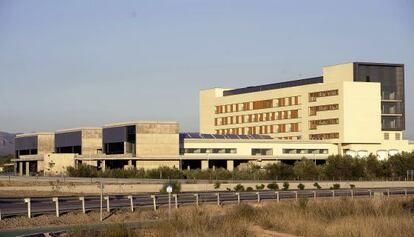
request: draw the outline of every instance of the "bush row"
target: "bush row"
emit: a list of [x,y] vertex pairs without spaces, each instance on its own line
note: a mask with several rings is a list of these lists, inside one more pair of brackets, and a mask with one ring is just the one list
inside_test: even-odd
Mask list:
[[325,164],[321,165],[316,165],[314,160],[304,158],[296,162],[292,165],[281,163],[270,164],[262,168],[259,166],[251,164],[246,167],[229,171],[224,168],[203,170],[198,169],[194,170],[180,170],[176,168],[161,167],[157,169],[146,170],[142,169],[130,169],[126,170],[118,169],[108,169],[104,171],[99,171],[94,167],[84,165],[80,165],[76,168],[70,167],[67,171],[67,175],[75,177],[97,177],[120,178],[139,178],[162,179],[183,179],[194,180],[195,183],[197,179],[210,180],[333,180],[331,179],[364,180],[381,179],[385,178],[390,179],[404,179],[408,170],[414,170],[414,152],[410,153],[404,153],[395,155],[386,160],[381,161],[375,156],[371,155],[365,158],[355,158],[337,155],[333,156],[329,156]]

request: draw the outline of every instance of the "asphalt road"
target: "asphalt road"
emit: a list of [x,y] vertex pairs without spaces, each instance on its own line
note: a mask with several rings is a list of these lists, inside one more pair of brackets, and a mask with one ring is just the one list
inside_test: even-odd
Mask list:
[[[27,205],[22,198],[0,198],[0,210],[2,218],[13,216],[27,215],[28,210]],[[395,188],[391,189],[358,189],[353,190],[353,197],[369,197],[371,192],[371,196],[380,193],[384,195],[388,195],[388,190],[390,196],[398,196],[408,195],[414,195],[414,188],[402,189],[404,188]],[[333,190],[300,190],[296,191],[279,191],[279,200],[290,199],[295,199],[297,194],[298,198],[304,197],[313,198],[316,193],[316,198],[322,198],[333,197]],[[32,216],[48,213],[56,213],[56,205],[51,197],[39,197],[37,198],[31,198],[31,202]],[[82,206],[78,196],[59,197],[59,213],[74,212],[82,212]],[[240,192],[240,201],[258,201],[258,192],[261,200],[277,199],[276,191],[269,191]],[[109,197],[110,209],[131,208],[131,202],[127,195],[113,195]],[[153,207],[153,200],[149,194],[144,194],[140,195],[133,195],[133,204],[134,208],[147,207]],[[196,204],[196,197],[195,193],[181,193],[177,195],[177,205]],[[95,210],[100,208],[100,196],[85,196],[85,207],[86,211]],[[198,192],[198,199],[200,203],[218,203],[217,193],[213,192]],[[238,197],[235,192],[219,192],[219,200],[220,204],[225,203],[237,203]],[[168,195],[164,194],[155,194],[157,207],[168,206]],[[351,197],[351,189],[340,189],[334,191],[335,197]],[[103,200],[103,207],[106,211],[106,200]],[[171,197],[172,206],[175,205],[174,197]]]

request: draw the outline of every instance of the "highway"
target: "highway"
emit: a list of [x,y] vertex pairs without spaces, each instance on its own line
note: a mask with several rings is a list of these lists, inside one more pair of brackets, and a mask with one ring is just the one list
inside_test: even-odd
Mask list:
[[[357,189],[353,190],[349,189],[327,190],[303,190],[281,191],[276,192],[267,190],[248,192],[201,192],[197,193],[199,203],[237,203],[239,197],[241,202],[246,201],[276,200],[279,195],[279,200],[283,200],[301,198],[305,197],[310,198],[358,197],[368,197],[376,195],[395,196],[410,196],[414,195],[414,188],[394,188],[392,189]],[[0,198],[0,210],[2,218],[17,216],[28,215],[28,205],[23,198]],[[35,198],[31,198],[31,215],[34,216],[49,213],[56,213],[56,204],[51,197],[39,197]],[[82,203],[79,199],[79,196],[67,196],[58,198],[59,206],[59,213],[78,212],[82,212]],[[109,197],[110,209],[131,208],[131,201],[127,195],[113,195]],[[133,208],[154,207],[154,201],[150,194],[137,194],[133,196]],[[197,197],[196,193],[179,193],[177,196],[177,205],[196,204]],[[85,196],[85,207],[86,211],[96,210],[100,208],[100,196]],[[168,194],[154,194],[156,201],[156,208],[168,206]],[[107,201],[103,199],[103,208],[106,210]],[[172,196],[171,203],[175,207],[175,198]]]

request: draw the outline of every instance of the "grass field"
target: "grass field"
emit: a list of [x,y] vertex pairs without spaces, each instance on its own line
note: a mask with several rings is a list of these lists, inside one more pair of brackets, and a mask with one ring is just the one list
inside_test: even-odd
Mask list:
[[413,236],[414,230],[414,213],[412,209],[414,203],[414,199],[375,197],[371,199],[338,199],[312,200],[302,199],[298,201],[268,202],[260,205],[244,204],[237,206],[218,207],[209,205],[197,207],[186,207],[173,212],[171,221],[161,221],[145,229],[136,229],[128,228],[122,225],[105,230],[82,230],[70,232],[68,236],[150,236],[154,237],[197,236],[213,236],[217,237],[234,236],[311,236],[337,236],[341,237],[368,236]]

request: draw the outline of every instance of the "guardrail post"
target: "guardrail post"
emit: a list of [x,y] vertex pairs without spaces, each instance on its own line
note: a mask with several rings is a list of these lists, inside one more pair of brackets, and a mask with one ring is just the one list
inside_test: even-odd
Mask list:
[[153,199],[153,208],[155,212],[157,209],[156,200],[156,196],[154,195],[149,196]]
[[128,199],[130,199],[131,212],[134,212],[134,206],[133,197],[134,196],[130,195],[129,194]]
[[110,212],[110,202],[109,198],[110,200],[109,196],[105,196],[104,199],[105,201],[106,199],[107,207],[107,212]]
[[332,197],[335,198],[335,190],[332,190]]
[[25,198],[24,200],[26,204],[27,202],[28,212],[28,218],[31,218],[31,198]]
[[199,195],[198,194],[194,194],[194,195],[196,199],[196,206],[199,206]]
[[294,191],[295,195],[296,202],[298,199],[298,191]]
[[261,200],[260,197],[260,192],[256,192],[257,196],[257,201],[259,204]]
[[85,215],[86,212],[85,203],[85,198],[83,197],[79,197],[79,199],[81,202],[82,207],[82,211]]
[[351,199],[355,198],[354,197],[354,190],[351,189],[350,192],[351,190]]
[[387,189],[387,197],[390,197],[390,189]]
[[220,193],[216,193],[217,199],[217,205],[220,206]]
[[59,217],[59,213],[60,215],[59,210],[59,201],[58,197],[54,197],[53,199],[52,197],[52,201],[56,203],[56,217]]
[[367,190],[369,191],[369,197],[373,196],[372,195],[372,191],[371,190]]
[[316,199],[317,197],[316,191],[313,191],[313,198]]
[[2,216],[1,211],[0,209],[0,222],[2,220]]
[[276,195],[277,202],[281,201],[280,200],[279,192],[276,191],[275,193]]
[[408,193],[406,188],[405,191],[405,196],[408,196]]
[[178,199],[177,194],[172,194],[172,195],[174,198],[175,204],[175,208],[178,209]]
[[237,203],[240,204],[240,194],[241,193],[237,192],[235,194],[237,197]]

